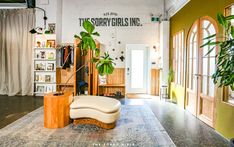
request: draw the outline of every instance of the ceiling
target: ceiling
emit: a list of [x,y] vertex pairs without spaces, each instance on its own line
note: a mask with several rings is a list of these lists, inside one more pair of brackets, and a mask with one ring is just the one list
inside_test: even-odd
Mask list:
[[187,4],[190,0],[165,0],[165,4],[166,12],[167,10],[170,17],[177,13],[183,6]]
[[25,3],[25,0],[0,0],[0,3]]

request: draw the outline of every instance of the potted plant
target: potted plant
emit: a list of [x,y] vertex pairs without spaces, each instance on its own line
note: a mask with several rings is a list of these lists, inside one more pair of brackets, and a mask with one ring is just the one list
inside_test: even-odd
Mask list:
[[167,79],[168,83],[168,88],[169,96],[170,98],[171,87],[171,83],[174,79],[174,72],[172,68],[173,67],[170,67]]
[[[216,34],[211,35],[205,38],[204,39],[204,40],[208,40],[205,44],[200,47],[209,46],[212,48],[208,51],[207,55],[211,53],[216,47],[217,44],[219,46],[219,50],[216,56],[217,57],[216,70],[214,74],[212,76],[214,83],[221,87],[225,86],[230,87],[231,91],[230,96],[234,94],[234,25],[233,27],[230,21],[234,19],[234,15],[229,16],[225,17],[223,14],[219,13],[218,12],[217,19],[219,23],[222,27],[226,35],[222,36],[218,36],[219,40],[217,42],[216,38]],[[234,147],[234,139],[230,139],[230,147]]]
[[[78,47],[81,51],[81,55],[84,56],[86,56],[88,52],[88,50],[91,50],[95,52],[95,56],[88,62],[92,62],[96,64],[96,69],[97,69],[99,74],[103,76],[104,75],[112,74],[114,70],[114,64],[113,59],[109,56],[108,52],[105,52],[104,55],[99,57],[100,53],[100,49],[98,48],[97,47],[94,38],[94,36],[100,36],[100,34],[99,33],[95,31],[95,27],[94,26],[90,21],[86,20],[87,21],[84,21],[82,26],[83,26],[84,29],[85,30],[80,32],[80,36],[78,35],[74,35],[75,38],[79,39]],[[77,69],[75,73],[80,71],[80,70],[86,66],[87,65],[82,65]],[[57,92],[57,95],[60,95],[64,93],[66,87],[66,85],[62,91],[63,92]],[[75,75],[73,73],[68,79],[66,83]]]

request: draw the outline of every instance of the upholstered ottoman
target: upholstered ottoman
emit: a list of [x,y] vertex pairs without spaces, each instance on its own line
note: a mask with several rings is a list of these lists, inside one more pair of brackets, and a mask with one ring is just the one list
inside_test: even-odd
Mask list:
[[80,124],[92,124],[106,129],[110,129],[114,128],[118,119],[120,115],[120,109],[121,105],[119,101],[115,99],[99,96],[75,96],[73,101],[70,106],[70,118],[74,120],[73,122],[75,125]]

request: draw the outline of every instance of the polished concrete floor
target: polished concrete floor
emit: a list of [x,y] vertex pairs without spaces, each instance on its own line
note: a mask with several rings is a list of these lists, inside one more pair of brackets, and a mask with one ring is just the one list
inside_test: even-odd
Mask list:
[[[145,104],[149,106],[155,115],[167,132],[175,144],[179,147],[223,147],[228,146],[228,141],[222,137],[213,129],[208,126],[186,111],[180,108],[176,105],[171,103],[159,100],[159,98],[154,98],[152,99],[121,99],[121,103],[124,105],[143,105]],[[43,105],[43,97],[14,97],[0,96],[0,128],[1,128],[12,122]]]
[[0,96],[0,128],[2,128],[7,125],[11,123],[25,115],[34,110],[42,106],[43,104],[43,97],[39,97],[19,96],[10,96],[12,97],[4,96]]

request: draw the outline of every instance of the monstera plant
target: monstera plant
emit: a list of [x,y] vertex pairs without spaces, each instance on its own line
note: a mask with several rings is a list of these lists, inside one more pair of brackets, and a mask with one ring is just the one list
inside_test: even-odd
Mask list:
[[100,49],[98,48],[97,47],[94,38],[94,36],[100,36],[100,34],[99,33],[95,31],[95,27],[94,26],[90,21],[87,20],[83,22],[83,27],[85,31],[81,31],[80,34],[80,36],[76,35],[74,35],[74,37],[79,39],[80,41],[78,45],[78,47],[81,51],[82,56],[88,55],[87,54],[89,49],[93,50],[95,52],[95,56],[93,58],[92,56],[91,62],[96,63],[96,67],[100,75],[105,75],[112,74],[114,70],[114,64],[113,59],[109,56],[108,52],[105,52],[104,55],[99,57],[100,53]]
[[212,77],[215,84],[218,84],[219,87],[226,86],[230,86],[231,90],[234,91],[234,26],[232,26],[231,22],[234,18],[234,15],[229,16],[225,17],[223,14],[219,13],[217,17],[219,23],[222,27],[225,32],[225,35],[218,36],[219,40],[217,42],[216,40],[217,34],[213,34],[203,39],[208,41],[203,45],[201,47],[209,46],[212,48],[208,51],[207,55],[211,53],[216,47],[217,44],[219,46],[219,50],[216,56],[217,57],[216,70]]

